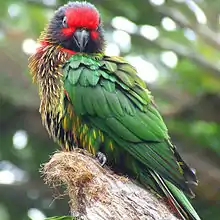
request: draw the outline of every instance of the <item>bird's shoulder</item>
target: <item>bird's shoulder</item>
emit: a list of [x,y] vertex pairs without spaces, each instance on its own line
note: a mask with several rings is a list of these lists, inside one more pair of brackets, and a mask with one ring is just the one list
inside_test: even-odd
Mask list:
[[76,54],[71,57],[63,66],[64,80],[68,86],[79,85],[84,87],[101,85],[105,89],[111,92],[115,92],[116,90],[120,90],[125,93],[132,98],[135,97],[138,101],[144,105],[148,104],[149,102],[153,102],[153,98],[150,92],[147,88],[146,83],[138,76],[137,71],[131,64],[122,57],[114,56],[108,56],[100,54],[87,55],[85,54]]

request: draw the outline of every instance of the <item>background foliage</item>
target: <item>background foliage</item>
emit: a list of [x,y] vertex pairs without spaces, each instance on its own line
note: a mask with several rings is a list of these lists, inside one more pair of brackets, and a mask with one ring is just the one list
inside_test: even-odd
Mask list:
[[[193,203],[203,219],[220,220],[220,115],[219,111],[220,107],[220,27],[219,23],[220,7],[220,0],[119,0],[91,0],[98,8],[102,15],[108,43],[106,51],[109,55],[119,55],[126,56],[131,63],[136,66],[140,74],[147,82],[163,115],[169,129],[171,137],[187,162],[196,169],[200,183],[196,190],[197,196]],[[38,112],[39,101],[36,88],[31,82],[27,67],[27,59],[36,47],[36,40],[40,32],[57,7],[67,2],[66,0],[9,0],[0,2],[0,142],[0,220],[14,219],[23,220],[29,219],[40,220],[47,216],[69,214],[66,199],[55,200],[49,188],[43,184],[38,171],[41,164],[47,161],[50,154],[56,150],[57,146],[48,137],[41,124]]]

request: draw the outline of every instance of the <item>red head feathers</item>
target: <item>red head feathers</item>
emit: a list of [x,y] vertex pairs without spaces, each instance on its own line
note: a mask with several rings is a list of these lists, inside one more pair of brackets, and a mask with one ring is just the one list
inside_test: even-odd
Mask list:
[[91,4],[87,2],[81,2],[77,1],[75,2],[71,2],[61,7],[55,12],[54,16],[50,22],[48,28],[46,35],[47,39],[46,40],[47,42],[59,45],[65,49],[70,50],[75,52],[94,53],[98,53],[103,51],[104,45],[104,40],[103,31],[102,27],[101,20],[98,10]]
[[78,7],[76,8],[68,8],[65,13],[67,20],[67,24],[69,27],[78,28],[83,27],[92,30],[96,30],[99,24],[99,16],[98,12],[94,8],[86,7]]

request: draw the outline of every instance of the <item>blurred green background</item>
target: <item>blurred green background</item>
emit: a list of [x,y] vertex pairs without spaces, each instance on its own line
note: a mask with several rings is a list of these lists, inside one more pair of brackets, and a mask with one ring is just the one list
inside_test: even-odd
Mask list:
[[[220,0],[96,0],[91,0],[101,12],[106,33],[107,44],[106,53],[110,55],[123,55],[138,69],[140,75],[147,83],[152,92],[168,126],[171,137],[186,161],[196,169],[200,182],[196,190],[197,197],[192,201],[202,219],[220,220]],[[0,163],[0,220],[24,220],[28,219],[41,220],[46,216],[61,215],[69,214],[66,198],[55,199],[60,193],[53,194],[49,187],[44,185],[39,172],[40,165],[48,160],[50,154],[56,150],[57,146],[49,138],[41,124],[40,117],[38,112],[39,100],[36,87],[32,85],[30,76],[27,68],[28,56],[33,53],[37,45],[36,40],[57,7],[67,2],[66,0],[0,0],[0,7]]]

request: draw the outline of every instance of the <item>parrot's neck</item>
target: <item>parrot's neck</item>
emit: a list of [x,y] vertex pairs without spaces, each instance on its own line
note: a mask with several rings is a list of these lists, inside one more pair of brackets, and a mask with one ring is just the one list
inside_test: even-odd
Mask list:
[[39,111],[40,111],[43,123],[47,128],[51,126],[47,120],[48,116],[52,118],[58,117],[62,117],[63,107],[62,109],[64,91],[63,84],[63,78],[62,80],[63,75],[61,70],[62,66],[71,55],[70,51],[66,51],[59,46],[47,43],[48,42],[40,42],[40,46],[35,54],[30,57],[29,64],[31,71],[32,77],[34,82],[38,84],[40,100],[41,102]]

